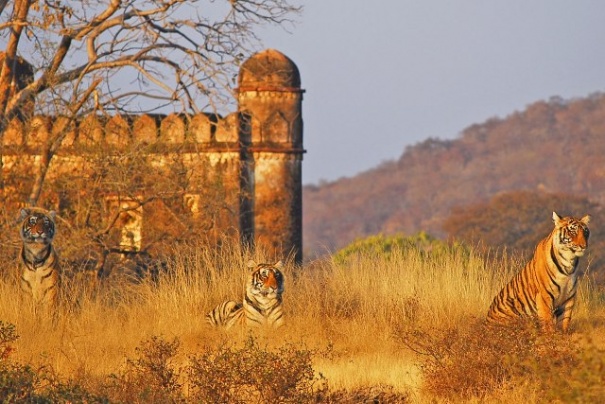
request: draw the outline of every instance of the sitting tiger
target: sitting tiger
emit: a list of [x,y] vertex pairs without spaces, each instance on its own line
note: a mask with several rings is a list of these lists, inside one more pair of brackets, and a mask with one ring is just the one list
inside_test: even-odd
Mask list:
[[58,255],[52,243],[56,232],[55,218],[56,214],[54,211],[48,211],[38,208],[25,208],[20,211],[22,221],[20,231],[22,242],[20,261],[22,267],[21,280],[22,290],[31,297],[36,311],[42,308],[46,310],[54,309],[57,303],[59,282],[60,266]]
[[561,217],[553,211],[554,230],[539,243],[531,260],[501,291],[494,299],[489,309],[487,316],[488,322],[493,323],[505,324],[523,317],[537,317],[544,331],[551,332],[560,327],[564,333],[568,331],[576,296],[578,280],[578,267],[579,257],[583,256],[588,246],[589,232],[588,224],[591,217],[587,215],[580,219],[572,217]]
[[232,301],[223,302],[206,315],[206,321],[214,326],[228,329],[237,324],[252,326],[267,326],[275,328],[283,326],[282,296],[284,289],[284,278],[280,270],[283,266],[281,260],[274,264],[257,264],[253,261],[248,261],[250,272],[245,285],[245,293],[243,303]]

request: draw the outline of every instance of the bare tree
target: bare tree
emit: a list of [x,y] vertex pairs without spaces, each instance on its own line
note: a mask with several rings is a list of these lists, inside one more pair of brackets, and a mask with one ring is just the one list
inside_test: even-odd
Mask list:
[[[27,96],[37,96],[52,89],[53,96],[60,95],[64,102],[61,106],[74,105],[99,77],[103,78],[103,84],[96,94],[100,106],[110,105],[120,111],[128,111],[134,100],[137,107],[149,105],[149,109],[178,104],[179,111],[204,109],[227,89],[235,66],[259,44],[254,30],[260,25],[270,23],[285,26],[292,23],[291,17],[301,9],[280,0],[233,0],[229,1],[169,0],[85,0],[81,1],[51,0],[18,0],[0,10],[0,30],[4,31],[5,57],[0,78],[0,111],[8,120]],[[10,96],[8,90],[14,75],[12,65],[19,54],[35,66],[36,79],[20,92]],[[153,103],[143,103],[140,99],[152,99]]]
[[[265,25],[277,25],[288,29],[301,9],[286,0],[71,0],[0,0],[0,190],[6,186],[2,173],[4,134],[14,117],[24,117],[24,111],[33,108],[36,114],[63,117],[65,129],[52,134],[36,153],[40,157],[37,164],[24,170],[35,174],[28,178],[11,178],[12,190],[18,188],[22,200],[35,206],[47,191],[78,194],[70,199],[74,205],[65,207],[65,234],[74,240],[88,240],[105,252],[115,252],[109,233],[122,213],[138,209],[139,205],[109,213],[100,196],[101,191],[118,192],[137,202],[142,179],[129,175],[135,167],[140,172],[151,172],[149,163],[136,146],[122,152],[120,156],[104,156],[106,151],[99,149],[89,171],[95,174],[71,178],[68,184],[61,183],[62,179],[47,179],[47,172],[56,153],[60,151],[63,141],[78,120],[90,113],[100,115],[184,112],[193,114],[208,110],[219,113],[227,111],[232,102],[231,89],[240,63],[261,46],[256,30]],[[157,199],[182,198],[184,192],[179,189],[166,193],[165,189],[174,188],[180,177],[172,172],[180,169],[178,163],[167,162],[162,170],[167,171],[146,182],[150,184],[139,206],[155,203]],[[29,77],[23,78],[24,65]],[[79,241],[72,244],[82,250]],[[83,197],[77,190],[87,190]]]
[[[71,116],[101,109],[108,112],[131,113],[150,112],[170,108],[179,112],[197,112],[211,108],[218,110],[231,99],[229,95],[230,82],[240,61],[260,44],[255,31],[260,25],[273,24],[288,27],[301,8],[280,0],[83,0],[79,1],[57,0],[16,0],[12,2],[0,1],[0,46],[4,46],[4,56],[0,66],[0,141],[8,124],[30,100],[35,99],[37,113]],[[23,57],[34,67],[34,79],[21,89],[14,87],[19,57]]]

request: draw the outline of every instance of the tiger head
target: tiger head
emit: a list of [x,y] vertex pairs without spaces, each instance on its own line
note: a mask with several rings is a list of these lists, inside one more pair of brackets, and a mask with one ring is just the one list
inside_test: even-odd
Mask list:
[[247,266],[251,270],[250,281],[247,288],[249,293],[256,297],[270,298],[276,298],[280,297],[284,290],[284,277],[280,270],[283,266],[282,260],[274,264],[256,264],[254,261],[250,260]]
[[556,246],[563,250],[570,251],[575,257],[579,257],[583,256],[588,245],[588,241],[590,233],[588,226],[591,217],[587,215],[579,219],[572,217],[561,217],[555,212],[553,212],[553,220],[555,224],[555,228],[557,235],[554,240]]
[[47,211],[37,208],[22,208],[20,214],[22,221],[20,233],[22,239],[24,243],[51,244],[56,232],[55,223],[56,211]]

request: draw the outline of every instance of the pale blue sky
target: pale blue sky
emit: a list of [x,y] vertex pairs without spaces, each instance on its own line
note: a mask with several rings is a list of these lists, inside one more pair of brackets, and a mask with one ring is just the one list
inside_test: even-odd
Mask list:
[[305,92],[303,106],[305,156],[303,166],[303,180],[306,184],[352,176],[401,155],[406,145],[414,144],[429,137],[454,138],[467,126],[524,109],[528,104],[555,96],[566,98],[583,97],[605,89],[605,1],[562,1],[556,0],[490,2],[479,0],[440,1],[434,0],[411,1],[389,0],[371,2],[366,0],[300,1],[305,9],[291,35],[280,29],[272,29],[262,34],[266,47],[276,48],[291,58],[299,67]]

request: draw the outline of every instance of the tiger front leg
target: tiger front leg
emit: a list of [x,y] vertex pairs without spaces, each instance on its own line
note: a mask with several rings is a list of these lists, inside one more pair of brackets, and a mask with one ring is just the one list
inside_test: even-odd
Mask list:
[[572,315],[573,307],[575,303],[575,296],[569,299],[561,306],[555,310],[555,312],[557,327],[561,329],[561,330],[567,334]]
[[543,298],[539,293],[536,297],[537,315],[541,325],[543,331],[549,333],[553,333],[555,329],[555,316],[553,310],[553,304],[551,299],[547,299]]

